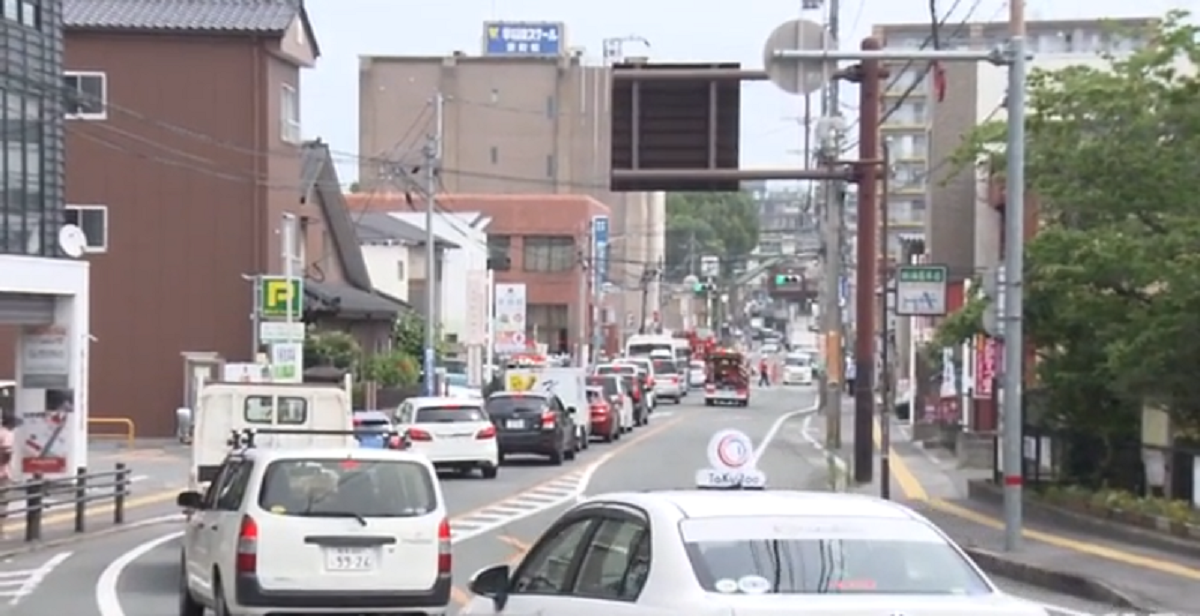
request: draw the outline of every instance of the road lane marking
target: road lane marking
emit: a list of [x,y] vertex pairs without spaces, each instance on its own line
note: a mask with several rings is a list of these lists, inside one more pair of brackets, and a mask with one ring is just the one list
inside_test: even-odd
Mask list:
[[117,588],[120,576],[125,569],[136,560],[158,547],[183,536],[184,531],[176,531],[150,540],[142,543],[122,554],[105,568],[98,579],[95,588],[95,598],[100,616],[126,616],[121,605]]
[[770,427],[760,442],[755,451],[755,462],[760,461],[768,448],[788,420],[798,416],[814,413],[819,407],[819,401],[815,401],[810,407],[784,413],[777,418]]
[[62,552],[52,557],[40,566],[34,569],[11,571],[0,571],[0,598],[9,598],[8,605],[15,606],[23,599],[34,592],[49,575],[60,565],[71,556],[73,552]]
[[[1114,548],[1036,530],[1022,529],[1024,537],[1080,553],[1086,554],[1119,563],[1153,570],[1170,575],[1200,582],[1200,570],[1171,561],[1152,558]],[[918,478],[908,467],[906,462],[892,447],[889,451],[892,474],[907,499],[924,503],[938,511],[991,528],[1002,530],[1006,526],[1000,519],[936,498],[930,498]],[[881,446],[880,424],[875,420],[873,435],[877,448]]]

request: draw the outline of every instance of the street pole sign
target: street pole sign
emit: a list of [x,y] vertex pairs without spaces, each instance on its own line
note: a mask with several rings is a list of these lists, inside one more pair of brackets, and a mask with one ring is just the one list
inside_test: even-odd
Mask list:
[[607,278],[608,260],[608,246],[610,239],[610,231],[609,218],[605,216],[594,216],[592,220],[593,267],[594,273],[594,288],[598,294]]
[[897,316],[944,316],[947,312],[948,267],[944,265],[902,265],[897,267],[895,276],[896,302],[895,308]]
[[299,320],[303,312],[303,281],[297,277],[275,276],[262,276],[258,288],[260,296],[258,300],[259,315],[263,318],[271,319],[276,318],[285,319],[290,318]]

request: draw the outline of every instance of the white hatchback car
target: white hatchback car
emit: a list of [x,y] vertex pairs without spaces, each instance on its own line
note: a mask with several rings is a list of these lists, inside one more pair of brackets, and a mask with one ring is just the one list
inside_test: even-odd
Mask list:
[[183,491],[176,502],[189,513],[182,545],[182,572],[179,590],[179,616],[203,616],[207,607],[218,616],[262,616],[285,613],[442,615],[447,611],[451,590],[451,535],[444,501],[433,466],[422,454],[382,449],[248,449],[227,456],[206,492]]
[[932,523],[902,505],[866,496],[799,491],[732,491],[725,489],[621,493],[596,496],[566,511],[539,539],[513,571],[506,563],[481,570],[469,582],[475,596],[459,614],[483,615],[570,614],[577,616],[777,616],[781,614],[820,614],[862,616],[912,613],[930,616],[1046,616],[1045,608],[1001,592],[966,554]]
[[405,434],[412,450],[426,455],[436,468],[456,470],[465,474],[478,469],[484,478],[493,479],[497,477],[499,468],[499,453],[496,428],[486,413],[483,399],[436,397],[420,397],[409,399],[402,403],[396,412],[396,429]]
[[703,388],[706,383],[707,377],[707,368],[704,361],[696,360],[689,361],[688,374],[690,386]]

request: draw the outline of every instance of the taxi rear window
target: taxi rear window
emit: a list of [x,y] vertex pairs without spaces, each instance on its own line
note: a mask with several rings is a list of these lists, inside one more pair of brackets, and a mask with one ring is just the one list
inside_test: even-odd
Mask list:
[[482,409],[478,407],[464,406],[449,406],[445,407],[423,407],[416,410],[415,423],[442,423],[475,422],[485,421],[486,417]]
[[771,516],[740,516],[692,519],[680,523],[681,533],[694,574],[706,591],[723,594],[825,594],[927,594],[956,596],[990,594],[995,591],[961,553],[930,527],[917,521],[854,517],[827,518],[812,516],[775,517]]
[[414,517],[428,514],[436,510],[438,503],[432,477],[426,467],[413,462],[388,460],[320,459],[290,459],[271,462],[265,472],[259,496],[259,507],[271,514],[304,517]]

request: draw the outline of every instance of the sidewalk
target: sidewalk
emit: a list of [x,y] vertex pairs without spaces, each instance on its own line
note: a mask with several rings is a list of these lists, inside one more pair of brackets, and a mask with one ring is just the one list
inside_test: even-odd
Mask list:
[[[892,498],[902,498],[971,552],[979,564],[996,575],[1125,609],[1151,612],[1200,613],[1200,558],[1193,558],[1096,535],[1041,519],[1024,519],[1023,548],[1015,553],[1005,553],[1001,508],[967,499],[966,482],[988,472],[959,470],[952,464],[904,439],[902,430],[892,429]],[[877,485],[858,487],[854,490],[879,494]]]

